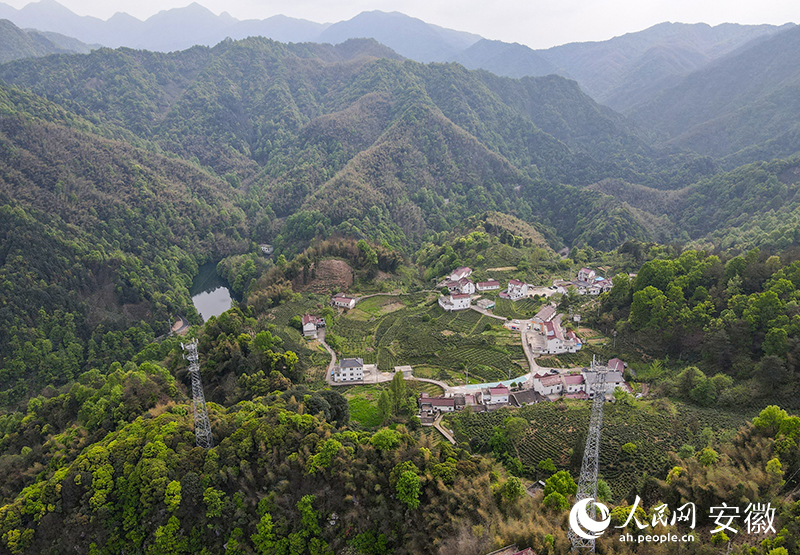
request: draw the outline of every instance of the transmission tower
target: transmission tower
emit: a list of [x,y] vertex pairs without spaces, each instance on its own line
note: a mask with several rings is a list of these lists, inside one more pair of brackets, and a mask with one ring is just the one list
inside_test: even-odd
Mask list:
[[[576,502],[588,498],[597,499],[597,489],[600,443],[604,404],[606,399],[606,376],[607,368],[602,366],[596,366],[593,359],[590,370],[596,373],[593,388],[594,395],[578,487],[576,497]],[[570,528],[568,536],[571,540],[573,553],[579,551],[591,553],[595,553],[595,539],[586,539],[579,536]],[[590,503],[587,507],[587,512],[594,517],[596,512],[595,503]]]
[[199,363],[199,358],[197,348],[197,338],[188,344],[181,343],[181,347],[185,352],[183,356],[189,363],[189,372],[191,376],[196,444],[200,447],[207,449],[213,448],[213,439],[201,382]]

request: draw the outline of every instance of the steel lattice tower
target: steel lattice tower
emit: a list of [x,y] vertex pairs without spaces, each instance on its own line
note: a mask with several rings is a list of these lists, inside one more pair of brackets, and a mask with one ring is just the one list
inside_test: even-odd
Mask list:
[[185,352],[184,357],[189,363],[189,370],[191,377],[196,443],[199,446],[206,449],[213,447],[213,439],[204,396],[200,374],[199,361],[199,357],[197,349],[197,339],[187,344],[181,343],[181,347]]
[[[597,499],[597,488],[600,444],[604,404],[606,400],[606,376],[607,368],[595,365],[593,360],[591,370],[597,373],[593,388],[594,396],[584,452],[576,497],[576,502],[588,498]],[[573,552],[581,551],[595,553],[595,539],[586,539],[579,536],[570,528],[568,535],[571,541]],[[592,503],[587,506],[587,511],[597,511]]]

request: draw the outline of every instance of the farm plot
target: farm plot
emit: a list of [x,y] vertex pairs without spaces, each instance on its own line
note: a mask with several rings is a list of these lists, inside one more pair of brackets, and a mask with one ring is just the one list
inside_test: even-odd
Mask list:
[[447,313],[429,302],[429,294],[422,293],[407,297],[374,297],[358,303],[363,315],[372,314],[367,321],[361,316],[352,319],[351,314],[342,315],[335,319],[330,330],[340,339],[339,346],[341,356],[360,356],[368,363],[376,363],[381,371],[391,371],[396,365],[429,366],[435,368],[435,372],[445,375],[453,371],[460,371],[464,364],[470,366],[470,375],[485,381],[491,381],[516,377],[527,371],[524,352],[519,342],[519,336],[493,325],[495,321],[475,311]]
[[[645,473],[664,479],[670,467],[669,451],[676,451],[685,443],[700,447],[699,432],[707,426],[716,432],[738,428],[747,420],[743,415],[702,409],[678,404],[674,415],[649,409],[607,404],[605,410],[600,452],[600,474],[610,485],[616,499],[628,494]],[[568,469],[577,472],[578,468],[569,468],[571,449],[582,449],[588,425],[590,407],[589,403],[542,403],[526,407],[479,414],[462,413],[451,417],[457,440],[469,442],[474,450],[485,451],[495,426],[502,427],[504,418],[512,414],[530,421],[530,428],[521,442],[517,445],[523,464],[534,467],[542,460],[550,457],[560,469]],[[636,444],[636,451],[630,455],[623,452],[621,447],[627,443]]]
[[497,298],[495,307],[493,311],[496,315],[514,319],[527,319],[533,317],[542,305],[543,302],[528,298],[520,300],[515,302],[507,299]]

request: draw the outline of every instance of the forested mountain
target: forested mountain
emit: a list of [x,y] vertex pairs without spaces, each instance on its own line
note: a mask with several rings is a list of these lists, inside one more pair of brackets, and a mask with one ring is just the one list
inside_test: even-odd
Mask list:
[[652,129],[662,141],[716,157],[729,156],[728,164],[732,166],[755,160],[786,156],[799,150],[797,123],[800,113],[797,101],[800,84],[800,62],[791,54],[800,48],[800,28],[795,27],[784,31],[730,55],[705,68],[693,73],[649,102],[633,109],[630,115],[648,129]]
[[[388,228],[404,222],[399,244],[429,229],[440,229],[474,210],[504,206],[527,219],[534,213],[568,241],[590,235],[605,244],[643,234],[630,217],[598,196],[552,183],[583,185],[609,176],[656,181],[655,186],[674,186],[674,176],[662,179],[658,172],[674,163],[685,167],[685,161],[654,162],[649,148],[628,129],[624,120],[585,96],[574,83],[558,77],[518,81],[467,71],[462,66],[405,62],[373,41],[349,41],[340,45],[286,45],[263,39],[251,39],[169,54],[103,49],[87,56],[13,62],[0,68],[0,76],[7,82],[26,87],[76,112],[121,126],[173,153],[191,158],[241,182],[249,197],[282,219],[301,208],[317,212],[334,227],[353,217],[363,218],[373,206],[380,208],[369,221]],[[423,165],[437,187],[421,186],[414,168]],[[347,186],[333,198],[327,194],[348,180],[370,196],[361,197]],[[568,218],[559,218],[566,197],[572,200]],[[680,175],[678,185],[688,183],[686,175]],[[534,199],[540,196],[549,200],[546,206]],[[345,213],[334,208],[340,204],[349,207]],[[376,198],[374,187],[384,189]]]
[[372,38],[396,51],[405,57],[422,62],[442,62],[451,60],[454,55],[482,38],[473,34],[446,29],[426,23],[419,19],[410,17],[398,12],[385,13],[377,10],[361,13],[349,20],[335,23],[324,30],[314,41],[334,44],[338,44],[352,38]]
[[760,246],[780,250],[799,243],[798,226],[800,219],[800,157],[795,156],[788,159],[753,163],[728,172],[722,172],[682,189],[665,191],[613,180],[605,180],[588,187],[612,196],[630,208],[642,224],[648,228],[654,238],[664,241],[674,238],[681,241],[740,251]]
[[0,274],[4,287],[0,339],[0,360],[4,399],[19,397],[29,389],[70,379],[87,366],[134,355],[141,346],[167,331],[175,313],[196,318],[187,290],[200,261],[248,249],[244,213],[233,205],[238,196],[229,184],[185,162],[131,146],[128,142],[104,138],[94,133],[94,125],[43,100],[9,87],[0,88],[3,115],[0,119],[0,143],[3,154],[0,166]]
[[91,48],[77,40],[54,33],[44,33],[34,30],[24,31],[7,20],[0,20],[0,63],[23,58],[42,57],[50,54],[67,53],[88,53]]
[[114,48],[122,46],[166,52],[187,49],[195,45],[212,46],[227,38],[242,39],[252,36],[261,36],[283,42],[312,42],[337,44],[353,38],[372,38],[396,51],[401,56],[422,62],[455,61],[470,69],[484,69],[501,76],[518,77],[558,74],[576,80],[592,98],[617,110],[624,110],[647,101],[688,74],[758,39],[766,38],[790,26],[721,24],[713,27],[705,24],[662,23],[644,30],[597,42],[574,43],[538,50],[520,44],[484,39],[478,35],[444,28],[397,12],[365,11],[348,20],[332,23],[320,23],[279,15],[262,20],[238,20],[225,12],[218,16],[197,3],[160,12],[143,21],[121,12],[106,21],[87,16],[78,16],[54,0],[39,0],[18,10],[0,3],[0,15],[21,27],[53,32]]
[[532,77],[559,74],[570,77],[569,73],[551,62],[540,51],[536,51],[524,45],[493,40],[482,39],[455,55],[449,60],[459,63],[470,69],[484,69],[500,76],[519,78],[528,76]]
[[690,71],[700,68],[756,39],[776,34],[785,28],[768,25],[749,25],[723,24],[713,27],[706,24],[662,23],[641,31],[627,34],[605,41],[567,44],[535,52],[579,82],[584,90],[599,102],[618,110],[622,110],[658,92]]

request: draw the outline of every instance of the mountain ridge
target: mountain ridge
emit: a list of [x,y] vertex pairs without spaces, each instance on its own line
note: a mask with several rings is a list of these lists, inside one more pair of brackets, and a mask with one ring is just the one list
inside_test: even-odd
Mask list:
[[477,35],[434,25],[398,12],[364,11],[348,20],[331,23],[320,23],[279,15],[263,19],[239,20],[224,12],[218,16],[196,2],[186,7],[161,11],[143,21],[119,12],[106,21],[87,16],[78,16],[53,0],[42,0],[18,10],[0,3],[0,17],[8,18],[20,27],[30,27],[75,37],[84,42],[116,48],[122,46],[158,51],[176,51],[199,45],[212,46],[227,38],[236,40],[260,35],[283,42],[340,42],[352,38],[374,38],[405,57],[423,62],[458,62],[470,69],[483,69],[507,77],[542,76],[554,73],[577,80],[585,91],[596,100],[618,110],[624,110],[649,98],[687,73],[696,70],[754,40],[773,34],[788,26],[723,24],[712,27],[706,24],[664,23],[602,41],[572,43],[536,50],[520,44],[489,40]]

